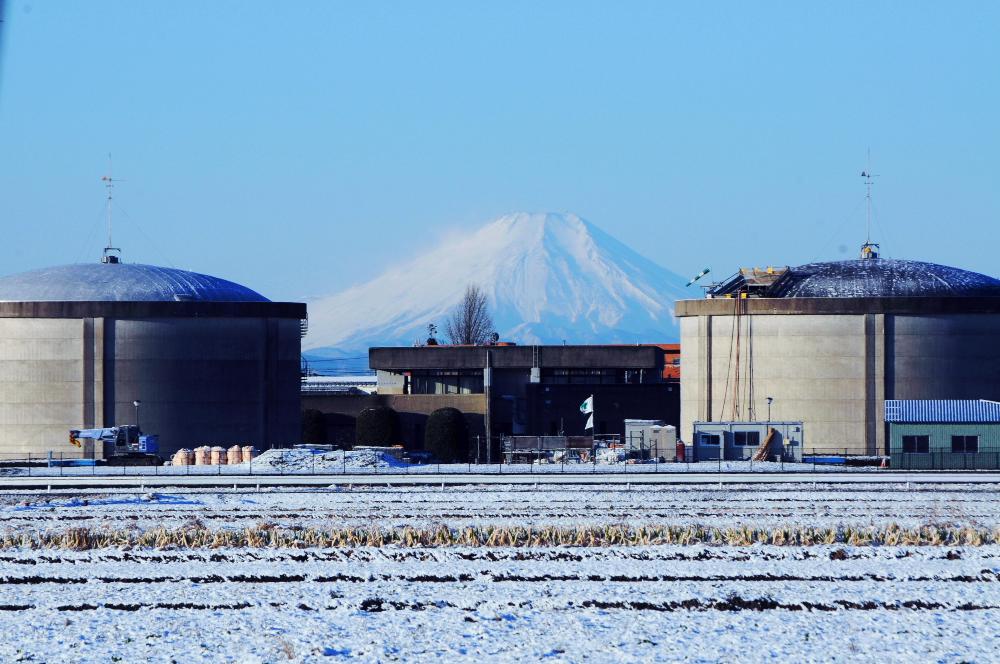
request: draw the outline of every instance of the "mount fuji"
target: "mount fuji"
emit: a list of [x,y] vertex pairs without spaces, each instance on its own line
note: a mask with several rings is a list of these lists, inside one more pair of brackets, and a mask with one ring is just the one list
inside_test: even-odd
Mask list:
[[443,330],[446,318],[461,299],[467,286],[474,283],[486,292],[492,317],[502,340],[525,344],[655,343],[678,339],[678,327],[673,315],[674,301],[691,295],[683,278],[647,259],[584,219],[573,214],[519,213],[502,216],[471,234],[443,243],[440,247],[386,272],[371,281],[309,303],[309,331],[302,346],[311,357],[338,357],[365,352],[372,345],[410,345],[427,338],[427,324],[436,323]]

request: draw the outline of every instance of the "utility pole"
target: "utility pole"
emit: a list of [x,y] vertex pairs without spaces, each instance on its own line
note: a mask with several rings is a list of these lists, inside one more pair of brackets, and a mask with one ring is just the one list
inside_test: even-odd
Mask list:
[[484,395],[485,401],[485,413],[484,417],[486,444],[486,450],[487,464],[491,464],[492,422],[491,424],[492,398],[492,392],[491,385],[492,381],[491,360],[491,351],[487,348],[485,351],[485,364],[483,372]]

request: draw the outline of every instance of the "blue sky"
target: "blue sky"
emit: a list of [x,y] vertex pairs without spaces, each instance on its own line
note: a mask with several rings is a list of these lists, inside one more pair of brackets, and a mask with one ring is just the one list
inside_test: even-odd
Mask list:
[[0,219],[5,236],[2,273],[98,258],[104,241],[102,175],[113,152],[121,208],[115,234],[128,259],[208,272],[245,283],[276,300],[325,295],[362,280],[451,234],[512,211],[573,211],[685,277],[708,265],[721,277],[742,265],[789,264],[854,256],[864,235],[864,192],[860,176],[870,146],[877,178],[875,235],[887,256],[933,260],[1000,276],[995,240],[1000,205],[1000,6],[995,3],[926,3],[414,2],[133,2],[8,0],[0,93]]

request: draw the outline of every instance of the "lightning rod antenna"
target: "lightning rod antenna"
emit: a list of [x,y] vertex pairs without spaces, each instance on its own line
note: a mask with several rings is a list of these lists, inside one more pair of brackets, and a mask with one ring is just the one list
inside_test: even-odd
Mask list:
[[112,238],[113,220],[112,212],[113,210],[113,191],[114,183],[121,181],[112,177],[112,158],[110,152],[108,155],[108,171],[107,175],[100,177],[107,190],[107,223],[108,239],[107,244],[103,251],[102,263],[119,263],[121,259],[121,248],[114,247]]
[[866,240],[862,247],[861,254],[861,258],[878,258],[878,254],[879,244],[871,242],[872,197],[871,193],[872,191],[873,178],[878,176],[872,173],[870,163],[870,148],[867,149],[867,165],[866,169],[862,171],[861,176],[865,178],[866,194]]

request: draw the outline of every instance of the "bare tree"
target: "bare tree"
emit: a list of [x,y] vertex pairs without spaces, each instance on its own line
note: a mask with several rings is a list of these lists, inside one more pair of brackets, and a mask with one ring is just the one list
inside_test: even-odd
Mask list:
[[451,344],[474,345],[482,345],[492,341],[494,334],[494,325],[487,306],[487,297],[485,292],[479,287],[475,285],[468,285],[462,300],[452,312],[446,323],[445,331]]

